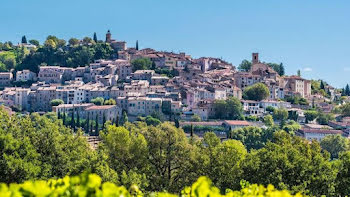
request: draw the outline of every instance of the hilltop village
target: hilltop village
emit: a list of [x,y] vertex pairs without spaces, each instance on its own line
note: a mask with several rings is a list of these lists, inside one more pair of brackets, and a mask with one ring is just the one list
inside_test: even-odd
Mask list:
[[[42,114],[50,112],[56,113],[59,118],[78,118],[77,122],[73,121],[75,130],[76,125],[84,129],[87,135],[97,135],[98,131],[107,121],[119,124],[126,121],[144,120],[153,121],[171,121],[189,133],[194,131],[198,136],[207,131],[214,131],[222,138],[228,138],[226,130],[249,126],[266,127],[267,121],[265,116],[273,117],[273,122],[279,124],[291,124],[296,123],[302,125],[295,133],[310,140],[314,139],[321,140],[325,135],[340,134],[347,137],[349,133],[350,121],[341,114],[339,107],[350,99],[344,91],[335,88],[323,81],[304,79],[300,73],[289,76],[285,75],[283,65],[265,63],[260,53],[252,53],[252,59],[237,67],[219,58],[207,57],[193,58],[190,54],[159,51],[149,48],[139,49],[138,42],[135,47],[128,47],[126,42],[113,39],[109,30],[102,44],[112,49],[111,55],[107,58],[96,59],[86,65],[72,65],[74,66],[42,64],[35,68],[30,67],[10,70],[0,73],[0,101],[10,113],[26,113],[37,112]],[[60,43],[53,38],[47,40],[43,46],[22,41],[17,46],[21,50],[34,51],[47,47],[59,47]],[[61,48],[71,48],[98,43],[97,38],[84,40],[70,40],[68,45],[62,44]],[[0,54],[7,51],[3,50]]]

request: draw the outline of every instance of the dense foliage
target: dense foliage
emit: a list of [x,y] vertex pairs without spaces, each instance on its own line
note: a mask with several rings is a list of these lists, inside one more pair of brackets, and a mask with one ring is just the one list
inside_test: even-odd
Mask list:
[[48,36],[43,45],[39,45],[39,42],[35,40],[28,41],[38,47],[30,51],[22,47],[13,45],[9,43],[0,44],[0,51],[5,50],[0,55],[0,71],[8,71],[13,68],[17,70],[29,69],[30,70],[37,73],[40,65],[58,65],[66,67],[74,67],[85,66],[98,59],[107,59],[112,57],[115,52],[108,43],[100,42],[96,42],[87,36],[81,40],[74,38],[70,39],[67,46],[66,41],[53,36]]
[[[266,129],[251,127],[234,130],[226,141],[222,141],[212,132],[206,132],[202,140],[195,136],[187,137],[182,129],[174,127],[171,123],[149,122],[149,126],[145,122],[137,121],[133,123],[123,120],[123,127],[106,122],[100,133],[101,142],[96,150],[92,150],[79,130],[74,133],[63,125],[61,120],[52,114],[41,116],[35,113],[27,116],[9,116],[4,111],[0,111],[0,180],[7,183],[16,182],[20,183],[26,180],[47,179],[54,177],[63,177],[67,175],[76,175],[86,171],[98,174],[102,180],[129,187],[136,184],[142,192],[167,191],[171,193],[177,193],[203,176],[210,178],[222,194],[229,189],[240,191],[242,180],[263,185],[274,184],[276,188],[290,190],[294,195],[297,191],[307,195],[318,196],[322,195],[333,196],[348,194],[347,186],[350,169],[350,159],[348,149],[334,150],[329,148],[330,144],[342,144],[342,141],[332,139],[321,143],[323,149],[317,141],[310,142],[287,133],[296,129],[298,125],[294,122],[286,122],[283,127],[277,126],[272,126]],[[30,188],[33,183],[25,183]],[[40,188],[42,182],[38,182]]]
[[243,92],[243,98],[247,100],[251,100],[260,101],[266,99],[270,96],[270,92],[268,88],[265,84],[261,83],[257,83],[251,86],[246,87]]
[[231,97],[225,100],[215,100],[214,104],[214,108],[215,116],[212,118],[219,119],[234,119],[232,120],[239,119],[244,119],[243,114],[243,108],[241,103],[240,100],[234,97]]

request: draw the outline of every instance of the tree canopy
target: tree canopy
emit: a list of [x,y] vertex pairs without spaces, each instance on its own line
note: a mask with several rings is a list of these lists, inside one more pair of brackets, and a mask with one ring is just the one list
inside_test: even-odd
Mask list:
[[243,98],[247,100],[251,100],[260,101],[266,99],[270,96],[270,92],[268,88],[265,84],[261,83],[257,83],[253,85],[245,88],[243,92]]
[[240,100],[234,97],[231,97],[225,100],[216,100],[214,103],[214,107],[215,117],[213,118],[222,119],[242,119],[243,113],[243,108],[241,103]]

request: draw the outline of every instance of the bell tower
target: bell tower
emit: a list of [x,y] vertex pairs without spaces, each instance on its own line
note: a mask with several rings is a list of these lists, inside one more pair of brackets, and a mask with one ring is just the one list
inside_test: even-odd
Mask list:
[[106,34],[106,41],[107,43],[111,43],[111,34],[109,29]]
[[259,53],[252,53],[252,64],[256,64],[259,63]]

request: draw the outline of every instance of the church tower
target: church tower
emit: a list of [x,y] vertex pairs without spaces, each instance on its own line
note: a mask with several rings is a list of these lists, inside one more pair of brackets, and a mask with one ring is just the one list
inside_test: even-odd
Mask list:
[[106,35],[106,41],[107,43],[111,43],[111,39],[112,41],[111,36],[111,34],[109,29]]
[[259,63],[259,53],[252,53],[252,63],[253,65]]

